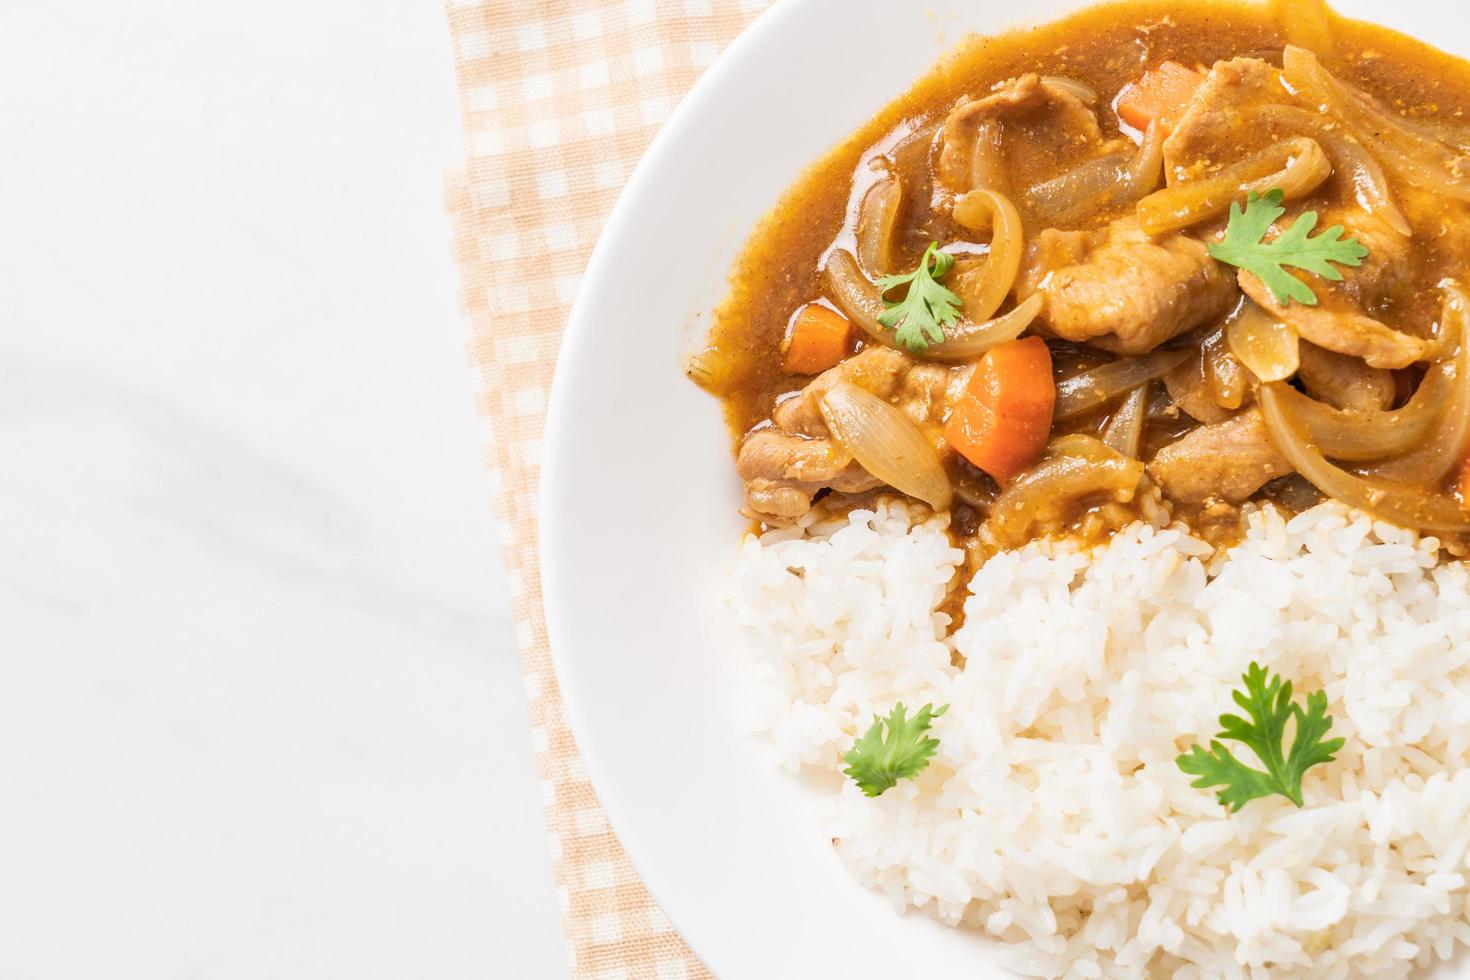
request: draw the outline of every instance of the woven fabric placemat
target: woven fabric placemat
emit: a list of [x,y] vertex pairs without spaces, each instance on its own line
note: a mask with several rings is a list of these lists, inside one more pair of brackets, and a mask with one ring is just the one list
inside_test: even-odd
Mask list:
[[547,397],[565,321],[587,259],[612,205],[647,144],[695,79],[771,0],[450,0],[448,7],[466,145],[465,165],[449,174],[446,190],[465,314],[470,326],[469,356],[479,375],[478,408],[488,423],[487,462],[491,469],[551,844],[551,854],[571,950],[573,977],[603,980],[677,980],[709,976],[653,902],[608,825],[565,719],[550,654],[539,587],[537,490]]

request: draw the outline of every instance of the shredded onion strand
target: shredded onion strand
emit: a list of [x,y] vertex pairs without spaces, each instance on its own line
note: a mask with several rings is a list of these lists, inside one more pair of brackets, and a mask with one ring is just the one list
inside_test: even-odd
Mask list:
[[1054,416],[1058,421],[1074,417],[1100,406],[1146,383],[1162,376],[1189,358],[1193,353],[1188,350],[1155,351],[1145,356],[1123,358],[1067,379],[1058,384]]
[[833,438],[844,448],[873,476],[903,493],[924,501],[937,511],[948,510],[952,502],[952,489],[937,449],[912,420],[895,406],[848,382],[839,381],[824,393],[819,403],[821,414]]

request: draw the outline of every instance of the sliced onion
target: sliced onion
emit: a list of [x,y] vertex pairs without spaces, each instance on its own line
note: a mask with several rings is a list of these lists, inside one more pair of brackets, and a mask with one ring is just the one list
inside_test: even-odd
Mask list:
[[1117,193],[1130,161],[1129,155],[1118,153],[1093,159],[1057,176],[1041,182],[1027,189],[1022,196],[1023,202],[1039,224],[1052,225],[1065,221],[1066,217],[1093,202],[1105,202]]
[[1130,392],[1108,422],[1103,432],[1102,441],[1110,448],[1131,459],[1139,458],[1141,441],[1146,418],[1150,384],[1144,384]]
[[1054,416],[1058,420],[1074,417],[1105,404],[1113,399],[1163,375],[1189,358],[1193,353],[1188,350],[1169,350],[1136,357],[1123,358],[1067,379],[1058,385]]
[[1356,476],[1330,463],[1312,442],[1304,425],[1291,411],[1282,395],[1285,382],[1262,384],[1258,394],[1266,425],[1276,448],[1299,473],[1326,495],[1378,517],[1412,529],[1441,533],[1470,533],[1470,516],[1458,501],[1446,495],[1431,493],[1412,485]]
[[1394,201],[1388,186],[1387,179],[1381,167],[1368,151],[1358,143],[1342,138],[1333,140],[1329,137],[1329,153],[1337,172],[1351,181],[1355,199],[1365,212],[1376,218],[1381,218],[1392,230],[1405,237],[1412,237],[1413,231],[1407,219]]
[[902,184],[896,176],[890,173],[879,178],[864,194],[859,209],[855,232],[857,252],[862,265],[870,275],[877,277],[893,274],[896,270],[897,229],[902,207]]
[[[887,310],[877,287],[863,275],[852,253],[838,249],[829,256],[823,273],[829,298],[874,341],[889,347],[900,349],[894,340],[894,331],[882,325],[878,318]],[[995,345],[1019,337],[1031,324],[1042,308],[1043,297],[1038,292],[1002,316],[978,324],[964,318],[948,328],[946,340],[929,346],[920,356],[925,359],[944,361],[963,361],[973,359]]]
[[1207,424],[1219,423],[1228,420],[1233,413],[1216,402],[1213,390],[1206,377],[1203,347],[1195,349],[1191,357],[1164,376],[1164,387],[1170,401],[1189,418]]
[[836,249],[829,256],[823,271],[826,290],[834,304],[871,338],[887,346],[895,347],[891,332],[878,321],[887,308],[879,290],[862,272],[855,257],[848,250]]
[[1226,334],[1230,349],[1237,359],[1261,381],[1284,381],[1295,375],[1300,367],[1300,339],[1294,326],[1269,316],[1254,303],[1248,301],[1242,305],[1240,314],[1227,325]]
[[1224,214],[1232,202],[1245,198],[1252,192],[1262,193],[1279,187],[1287,200],[1303,197],[1317,188],[1331,173],[1331,166],[1320,144],[1306,137],[1296,137],[1273,144],[1252,157],[1227,167],[1210,176],[1166,188],[1141,199],[1137,209],[1140,226],[1151,236],[1187,227]]
[[937,449],[912,420],[899,409],[880,398],[847,382],[838,381],[823,394],[820,401],[820,411],[831,435],[873,476],[903,493],[928,503],[936,511],[948,510],[952,501],[952,489]]
[[1135,200],[1151,192],[1157,187],[1163,172],[1163,146],[1168,133],[1158,121],[1153,121],[1144,133],[1142,141],[1129,167],[1127,178],[1127,200]]
[[1259,108],[1255,113],[1262,119],[1310,136],[1324,147],[1338,176],[1351,182],[1357,203],[1369,215],[1381,219],[1393,230],[1406,237],[1412,236],[1412,228],[1394,201],[1381,166],[1363,146],[1330,126],[1328,117],[1295,106],[1270,105]]
[[1329,12],[1323,0],[1272,0],[1271,4],[1274,18],[1290,44],[1308,49],[1323,57],[1331,58],[1335,50],[1335,44],[1331,29]]
[[893,173],[909,190],[918,187],[931,179],[930,162],[939,128],[937,122],[914,128],[896,143],[889,152],[893,165]]
[[1301,47],[1288,46],[1283,54],[1284,78],[1297,96],[1341,121],[1352,135],[1378,158],[1385,167],[1410,184],[1455,200],[1470,201],[1470,175],[1466,155],[1453,149],[1421,130],[1407,124],[1366,95],[1336,79],[1323,67],[1315,54]]
[[992,507],[989,524],[994,534],[1006,546],[1026,541],[1035,525],[1058,524],[1081,501],[1095,497],[1126,503],[1133,499],[1144,472],[1143,463],[1126,457],[1093,437],[1073,434],[1058,438],[1049,446],[1046,458],[1019,476],[1005,488]]
[[1230,349],[1224,325],[1211,330],[1201,345],[1201,358],[1204,379],[1212,401],[1218,406],[1232,411],[1242,406],[1250,392],[1252,380],[1242,364]]
[[988,229],[991,235],[989,256],[982,265],[952,278],[952,285],[964,302],[964,315],[971,320],[986,320],[994,314],[1014,287],[1022,259],[1024,238],[1021,218],[1015,207],[1006,196],[990,189],[976,189],[956,200],[953,211],[955,220],[970,229]]
[[1442,365],[1435,365],[1408,403],[1400,409],[1388,411],[1366,411],[1335,408],[1301,393],[1289,386],[1279,387],[1278,393],[1288,409],[1300,420],[1321,452],[1329,458],[1358,462],[1370,462],[1407,453],[1422,444],[1434,429],[1453,385],[1453,374]]
[[1369,471],[1373,476],[1427,486],[1439,483],[1465,459],[1470,445],[1470,343],[1466,343],[1470,321],[1470,301],[1457,286],[1447,286],[1442,316],[1441,336],[1455,339],[1458,349],[1453,359],[1435,366],[1447,373],[1451,380],[1451,390],[1444,403],[1438,423],[1423,444],[1410,453],[1375,467]]
[[1051,88],[1071,94],[1087,106],[1091,107],[1096,105],[1099,97],[1097,91],[1082,81],[1062,76],[1041,76],[1042,83]]
[[1432,117],[1403,122],[1410,128],[1417,128],[1426,135],[1454,149],[1470,152],[1470,128],[1442,117]]
[[1211,328],[1199,335],[1197,350],[1192,363],[1187,361],[1164,376],[1168,396],[1188,415],[1207,424],[1223,421],[1245,404],[1255,380],[1230,350],[1226,334],[1226,324],[1239,313],[1234,311],[1226,321]]
[[1156,188],[1162,174],[1163,160],[1162,147],[1166,134],[1160,125],[1153,124],[1148,129],[1139,148],[1132,154],[1110,154],[1087,162],[1067,172],[1033,186],[1024,192],[1023,199],[1029,215],[1036,223],[1051,226],[1065,225],[1098,210],[1112,206],[1136,202]]
[[975,323],[964,318],[948,329],[946,339],[940,343],[930,345],[921,355],[927,359],[948,362],[963,362],[977,358],[993,347],[1020,337],[1040,313],[1044,302],[1042,294],[1037,293],[1018,304],[1008,312],[985,322]]

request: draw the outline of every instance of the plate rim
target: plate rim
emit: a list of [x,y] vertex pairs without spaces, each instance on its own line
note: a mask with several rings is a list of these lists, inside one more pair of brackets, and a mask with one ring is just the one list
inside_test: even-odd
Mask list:
[[[777,0],[754,18],[699,76],[644,149],[603,224],[580,281],[561,337],[547,405],[543,458],[536,497],[539,516],[552,513],[552,497],[563,459],[556,448],[564,439],[572,407],[568,381],[580,350],[579,339],[594,327],[586,310],[587,296],[596,294],[604,281],[613,276],[610,256],[628,213],[636,212],[640,201],[651,192],[649,175],[666,145],[670,143],[744,57],[747,48],[759,48],[767,34],[778,31],[796,12],[823,0]],[[549,649],[561,697],[563,713],[586,768],[588,778],[622,850],[658,909],[667,917],[686,946],[716,976],[725,976],[724,961],[713,945],[698,944],[685,925],[683,911],[666,903],[662,886],[648,876],[637,835],[627,836],[628,814],[637,804],[622,797],[610,778],[596,739],[582,739],[580,733],[587,730],[581,695],[569,680],[576,673],[569,670],[562,644],[557,643],[560,597],[553,573],[562,532],[555,523],[538,519],[538,562],[543,611]]]

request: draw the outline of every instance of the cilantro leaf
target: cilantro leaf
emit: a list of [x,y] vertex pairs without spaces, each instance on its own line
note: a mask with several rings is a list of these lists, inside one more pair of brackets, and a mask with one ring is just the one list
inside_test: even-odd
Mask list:
[[1283,189],[1268,190],[1265,196],[1251,191],[1244,209],[1232,202],[1224,239],[1208,246],[1209,254],[1217,260],[1253,273],[1270,289],[1278,303],[1285,305],[1292,300],[1310,306],[1318,304],[1317,296],[1306,283],[1286,271],[1287,266],[1302,269],[1331,281],[1341,281],[1344,275],[1331,262],[1350,267],[1359,267],[1370,250],[1355,238],[1344,238],[1344,228],[1339,224],[1309,238],[1320,217],[1316,211],[1304,211],[1295,222],[1272,241],[1262,241],[1270,228],[1285,213]]
[[909,720],[905,704],[897,703],[887,718],[876,716],[871,726],[843,758],[849,764],[843,773],[853,779],[866,796],[876,797],[896,785],[899,779],[911,778],[926,768],[931,758],[939,746],[939,740],[925,736],[933,719],[941,716],[948,710],[948,704],[934,711],[932,704],[925,705]]
[[[895,329],[895,342],[912,353],[922,353],[931,344],[944,341],[943,327],[956,322],[962,299],[938,282],[949,272],[955,262],[953,256],[938,251],[938,242],[931,242],[915,271],[907,274],[886,276],[877,280],[876,285],[883,295],[886,311],[877,318],[883,326]],[[903,300],[890,300],[887,294],[905,285],[909,286]]]
[[[1250,721],[1233,714],[1220,716],[1221,731],[1217,737],[1247,745],[1265,767],[1265,772],[1245,766],[1219,741],[1212,741],[1208,752],[1198,744],[1175,761],[1183,772],[1200,777],[1190,784],[1195,788],[1225,787],[1217,793],[1217,800],[1235,813],[1252,799],[1282,794],[1300,808],[1303,804],[1301,789],[1303,774],[1313,766],[1332,761],[1345,739],[1321,740],[1333,723],[1326,713],[1327,697],[1321,690],[1308,695],[1305,709],[1292,702],[1292,685],[1253,662],[1244,676],[1245,692],[1233,691],[1233,699],[1250,715]],[[1283,753],[1286,723],[1295,719],[1295,734],[1290,752]]]

